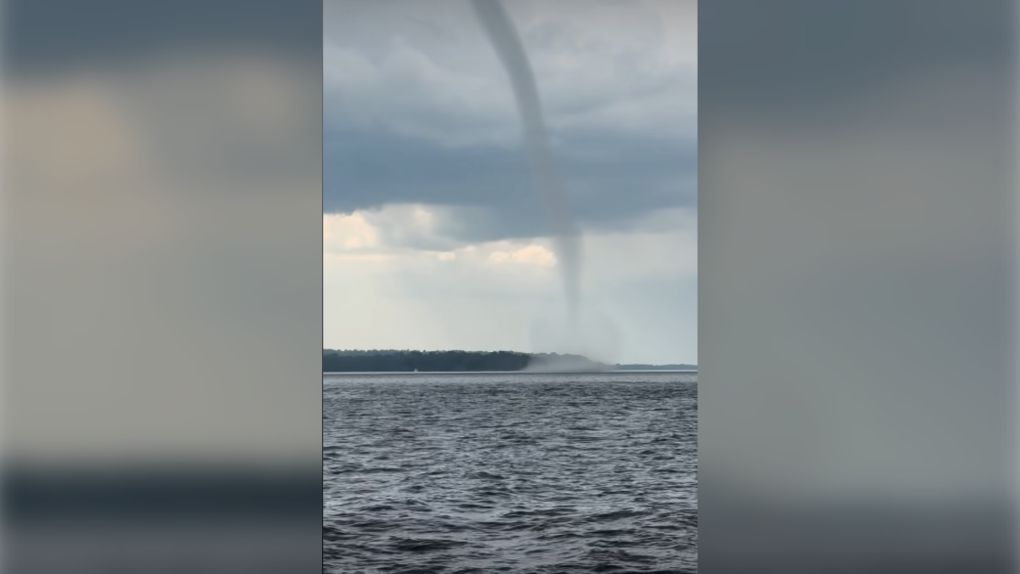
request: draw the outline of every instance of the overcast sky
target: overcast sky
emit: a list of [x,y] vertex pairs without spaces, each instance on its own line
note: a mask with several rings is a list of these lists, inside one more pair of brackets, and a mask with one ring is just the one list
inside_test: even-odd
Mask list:
[[521,128],[508,78],[467,0],[349,0],[326,3],[324,49],[324,345],[328,348],[396,348],[584,352],[595,358],[617,362],[697,362],[697,68],[696,3],[681,1],[517,0],[506,4],[529,54],[543,102],[553,151],[572,203],[572,215],[583,233],[581,341],[565,342],[560,336],[567,307],[550,232],[521,142]]

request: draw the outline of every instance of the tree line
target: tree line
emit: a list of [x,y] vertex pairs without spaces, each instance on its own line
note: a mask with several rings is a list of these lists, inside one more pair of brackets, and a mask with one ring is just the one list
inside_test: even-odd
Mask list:
[[323,372],[371,372],[388,371],[392,372],[433,371],[518,371],[527,367],[531,359],[530,354],[508,351],[482,352],[452,351],[419,351],[403,350],[383,351],[379,350],[365,351],[345,351],[323,350]]
[[323,372],[418,372],[520,371],[530,366],[554,370],[649,370],[659,369],[678,370],[697,370],[695,365],[674,364],[670,365],[619,364],[611,365],[596,362],[579,355],[548,353],[537,353],[533,354],[510,351],[479,352],[457,350],[445,351],[389,350],[343,350],[323,349]]

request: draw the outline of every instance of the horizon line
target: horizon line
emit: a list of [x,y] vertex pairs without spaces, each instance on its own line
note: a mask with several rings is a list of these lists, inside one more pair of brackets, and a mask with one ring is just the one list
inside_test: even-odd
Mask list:
[[686,366],[697,367],[697,362],[691,363],[681,361],[677,362],[655,363],[627,362],[605,363],[591,359],[584,355],[573,353],[562,353],[553,351],[531,352],[518,351],[502,349],[485,351],[457,349],[432,350],[416,349],[343,349],[323,347],[322,351],[347,352],[386,352],[399,353],[406,352],[429,353],[478,353],[482,354],[503,353],[508,353],[533,356],[538,355],[547,355],[581,357],[586,360],[607,365],[622,366]]

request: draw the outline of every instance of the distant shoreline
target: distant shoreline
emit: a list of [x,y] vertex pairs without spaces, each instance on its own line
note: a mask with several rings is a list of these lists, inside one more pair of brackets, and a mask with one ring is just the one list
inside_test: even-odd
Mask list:
[[596,374],[612,374],[629,373],[633,374],[648,373],[672,373],[697,374],[698,370],[662,369],[652,369],[624,370],[577,371],[529,371],[525,370],[507,371],[323,371],[322,375],[405,375],[409,374],[428,375],[466,375],[489,374],[536,375],[572,375],[583,374],[587,375]]
[[594,361],[580,355],[549,353],[524,353],[512,351],[496,351],[488,352],[453,350],[449,351],[387,350],[343,350],[323,349],[322,373],[421,372],[544,372],[576,373],[601,372],[697,372],[697,365],[679,363],[658,365],[642,364],[611,364]]

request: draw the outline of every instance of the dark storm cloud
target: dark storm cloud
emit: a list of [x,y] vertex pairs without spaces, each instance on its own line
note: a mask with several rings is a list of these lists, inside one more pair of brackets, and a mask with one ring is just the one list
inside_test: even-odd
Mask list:
[[[422,139],[405,138],[382,130],[356,131],[326,127],[324,142],[324,208],[327,213],[349,212],[397,203],[417,203],[440,206],[475,208],[474,215],[444,230],[458,239],[471,241],[547,235],[548,231],[523,150],[516,147],[479,146],[450,148]],[[559,137],[553,147],[579,223],[587,229],[625,229],[644,215],[661,208],[696,207],[696,172],[697,152],[695,142],[670,138],[577,133]]]
[[[515,107],[513,86],[469,4],[417,2],[338,2],[327,5],[325,28],[325,73],[324,204],[326,212],[348,212],[399,203],[416,203],[450,208],[436,231],[448,238],[471,241],[547,236],[553,232],[542,210],[542,192],[532,177]],[[692,14],[667,8],[676,4],[612,1],[596,3],[512,3],[507,6],[533,71],[548,130],[551,152],[569,198],[570,215],[585,231],[633,229],[644,217],[664,208],[695,207],[697,162],[694,104],[697,86],[694,37],[678,40],[668,33],[694,30]]]

